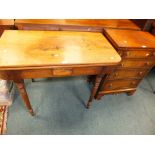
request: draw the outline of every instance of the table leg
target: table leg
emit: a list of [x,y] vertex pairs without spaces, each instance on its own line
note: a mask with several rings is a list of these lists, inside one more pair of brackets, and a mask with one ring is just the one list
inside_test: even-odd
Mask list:
[[92,89],[90,97],[86,106],[88,108],[90,108],[92,100],[93,100],[95,95],[96,95],[98,89],[101,81],[102,80],[102,76],[101,75],[97,75],[95,81],[94,85]]
[[17,86],[21,96],[22,96],[22,97],[24,101],[25,105],[29,111],[32,116],[34,116],[34,113],[31,105],[29,100],[28,95],[25,88],[24,84],[24,80],[15,80],[14,82]]

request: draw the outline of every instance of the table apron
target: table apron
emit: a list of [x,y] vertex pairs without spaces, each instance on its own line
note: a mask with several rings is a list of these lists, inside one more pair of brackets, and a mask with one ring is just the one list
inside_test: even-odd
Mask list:
[[107,74],[111,72],[112,71],[112,67],[106,67],[98,66],[96,67],[70,67],[66,68],[61,67],[61,68],[41,69],[31,69],[13,70],[0,70],[0,79],[9,80],[23,79],[38,78],[55,77],[75,76],[90,75],[101,75],[106,73]]

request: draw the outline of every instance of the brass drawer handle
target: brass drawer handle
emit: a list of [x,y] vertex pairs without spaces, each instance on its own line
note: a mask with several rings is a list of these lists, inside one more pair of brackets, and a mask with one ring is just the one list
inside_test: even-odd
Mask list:
[[121,66],[124,67],[124,63],[122,63]]
[[87,31],[91,31],[91,30],[90,26],[87,30]]

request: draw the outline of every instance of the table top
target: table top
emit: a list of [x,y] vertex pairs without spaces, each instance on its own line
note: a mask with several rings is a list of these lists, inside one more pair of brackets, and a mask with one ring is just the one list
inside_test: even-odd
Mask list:
[[5,30],[0,40],[0,69],[9,68],[27,67],[25,66],[34,67],[55,66],[84,65],[99,66],[114,65],[120,62],[121,58],[112,46],[107,40],[101,33],[83,32],[79,32],[57,31],[35,31],[13,30]]
[[104,32],[109,39],[114,45],[117,48],[124,48],[135,49],[133,48],[140,49],[155,49],[155,37],[151,34],[148,32],[141,31],[129,30],[108,29],[104,29]]
[[140,30],[140,27],[139,27],[134,23],[130,20],[126,19],[16,19],[15,21],[15,25],[22,24],[45,24],[52,25],[50,24],[57,25],[66,25],[86,26],[102,27],[117,28],[125,28],[131,29]]

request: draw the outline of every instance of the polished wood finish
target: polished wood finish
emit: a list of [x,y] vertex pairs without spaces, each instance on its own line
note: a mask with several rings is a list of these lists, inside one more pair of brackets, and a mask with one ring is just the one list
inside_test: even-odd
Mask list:
[[87,31],[102,32],[103,30],[103,28],[110,28],[125,29],[129,29],[140,30],[140,28],[134,23],[130,20],[126,19],[18,19],[16,20],[15,21],[15,25],[18,29],[31,30],[54,30],[59,31],[57,30],[68,31]]
[[108,38],[117,49],[125,49],[132,50],[130,49],[137,50],[135,49],[139,50],[138,49],[142,50],[149,49],[153,49],[154,51],[155,45],[155,37],[151,34],[149,32],[139,31],[128,30],[124,30],[116,29],[118,30],[109,29],[105,29],[105,33]]
[[0,42],[1,57],[0,58],[0,69],[6,67],[4,68],[26,67],[40,67],[52,65],[67,66],[75,65],[80,66],[80,65],[84,66],[86,63],[88,67],[88,65],[99,66],[106,64],[111,65],[116,62],[117,64],[121,60],[120,57],[112,46],[106,39],[103,35],[99,33],[81,32],[75,32],[57,31],[51,32],[53,31],[22,31],[18,30],[10,31],[9,30],[4,32],[3,36]]
[[108,76],[107,77],[104,82],[104,85],[100,90],[97,97],[98,99],[102,97],[103,95],[108,94],[115,94],[125,92],[129,95],[133,95],[135,92],[137,87],[140,82],[147,74],[155,64],[155,37],[150,34],[147,32],[138,31],[130,30],[122,30],[110,29],[106,29],[105,28],[104,33],[108,40],[112,43],[114,47],[118,52],[122,58],[120,65],[118,65],[116,69]]
[[12,19],[0,19],[0,37],[5,29],[6,30],[14,29],[14,20]]
[[26,90],[24,84],[24,80],[20,79],[22,80],[14,80],[15,84],[16,84],[18,89],[20,93],[22,98],[23,98],[25,105],[29,111],[32,116],[34,116],[34,113],[29,100]]
[[48,31],[19,31],[14,30],[14,31],[9,30],[5,31],[0,41],[0,78],[7,80],[12,80],[16,83],[22,97],[28,109],[32,115],[34,114],[27,95],[24,85],[23,79],[33,78],[54,77],[72,76],[83,75],[95,75],[96,81],[92,89],[90,98],[87,104],[87,108],[89,108],[91,102],[94,98],[98,90],[99,85],[103,75],[109,74],[114,70],[115,66],[119,64],[121,60],[119,55],[108,41],[103,35],[99,33],[81,32],[70,32],[54,31],[56,32]]

